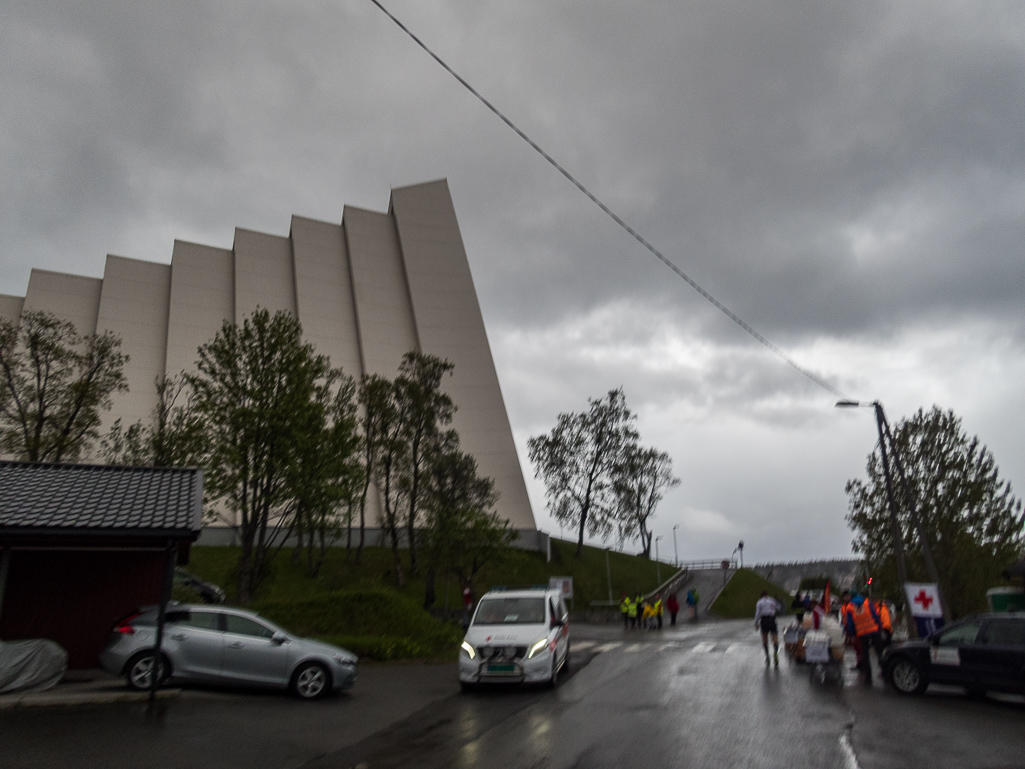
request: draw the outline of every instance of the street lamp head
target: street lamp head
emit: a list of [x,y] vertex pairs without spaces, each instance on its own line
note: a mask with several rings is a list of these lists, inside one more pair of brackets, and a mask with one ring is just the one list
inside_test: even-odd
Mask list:
[[854,407],[860,407],[861,405],[860,401],[846,400],[841,400],[836,402],[835,407],[841,408]]

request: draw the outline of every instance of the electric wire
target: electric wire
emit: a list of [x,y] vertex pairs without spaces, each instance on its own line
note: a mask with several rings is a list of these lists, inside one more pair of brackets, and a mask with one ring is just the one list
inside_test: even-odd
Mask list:
[[674,263],[593,193],[579,180],[450,66],[401,21],[377,0],[369,0],[377,7],[398,27],[458,82],[602,211],[641,245],[658,259],[706,300],[752,337],[799,373],[830,393],[841,398],[847,398],[844,394],[825,380],[800,365],[787,353],[760,333],[710,293]]

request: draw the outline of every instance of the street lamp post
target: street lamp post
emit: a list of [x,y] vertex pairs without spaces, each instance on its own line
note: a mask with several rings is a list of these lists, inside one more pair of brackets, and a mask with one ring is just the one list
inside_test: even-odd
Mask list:
[[739,552],[740,564],[740,568],[743,568],[743,556],[744,542],[740,541],[737,548]]
[[662,538],[661,534],[655,537],[656,562],[657,584],[659,586],[661,586],[660,566],[658,541]]
[[677,546],[676,530],[679,528],[679,524],[674,525],[672,530],[673,532],[674,556],[674,564],[676,568],[679,568],[679,562]]
[[[857,401],[843,400],[836,403],[836,407],[873,407],[875,414],[886,489],[890,512],[891,530],[900,585],[902,592],[907,581],[906,562],[891,474],[887,449],[888,441],[894,463],[897,467],[924,558],[930,577],[937,586],[945,621],[950,622],[949,608],[943,596],[938,573],[925,532],[923,527],[901,463],[892,438],[882,405],[878,400],[866,405]],[[909,608],[905,615],[909,636],[915,636],[914,625]]]

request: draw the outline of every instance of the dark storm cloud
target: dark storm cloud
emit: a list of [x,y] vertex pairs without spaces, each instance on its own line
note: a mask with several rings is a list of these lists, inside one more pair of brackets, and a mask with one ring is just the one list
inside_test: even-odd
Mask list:
[[[31,266],[99,275],[105,253],[167,261],[174,237],[230,247],[235,226],[287,235],[291,213],[338,222],[345,204],[385,211],[389,187],[448,177],[517,440],[550,428],[558,411],[578,410],[613,387],[623,386],[649,441],[672,451],[685,482],[663,515],[689,521],[706,553],[748,531],[782,554],[794,538],[771,530],[779,517],[808,524],[810,549],[834,555],[842,533],[843,480],[859,469],[872,442],[872,424],[838,420],[829,395],[758,344],[624,233],[456,83],[368,2],[133,2],[6,2],[0,35],[0,293],[23,293]],[[1025,373],[1025,120],[1025,9],[1014,3],[751,2],[392,0],[386,4],[456,69],[692,278],[809,369],[855,397],[884,397],[901,414],[938,399],[970,416],[1002,447],[1003,463],[1020,487],[1024,464],[1008,382]],[[832,449],[850,439],[857,451]]]

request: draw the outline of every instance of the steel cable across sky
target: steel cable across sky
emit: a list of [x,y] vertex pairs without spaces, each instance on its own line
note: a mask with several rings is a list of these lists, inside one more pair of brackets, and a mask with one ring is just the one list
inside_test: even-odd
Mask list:
[[752,337],[799,373],[833,395],[842,399],[848,399],[846,395],[828,382],[799,364],[787,353],[760,333],[693,279],[607,205],[562,165],[441,58],[401,21],[377,0],[369,0],[411,39],[485,106],[621,228],[690,286],[706,300]]

